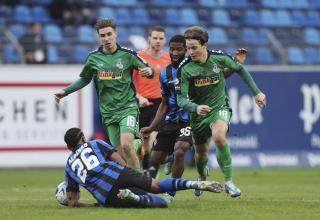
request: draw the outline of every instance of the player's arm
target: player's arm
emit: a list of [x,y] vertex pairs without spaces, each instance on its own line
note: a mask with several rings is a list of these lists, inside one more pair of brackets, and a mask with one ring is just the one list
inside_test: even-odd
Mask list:
[[155,116],[153,120],[149,126],[147,127],[141,128],[140,133],[141,131],[142,136],[146,138],[150,136],[150,133],[154,131],[155,129],[160,123],[164,118],[169,107],[168,104],[168,97],[162,97],[162,100],[159,106]]
[[[243,48],[241,48],[237,49],[237,50],[235,58],[239,63],[244,64],[245,61],[247,56],[247,50]],[[224,71],[224,77],[227,78],[231,76],[234,72],[231,70],[227,68],[225,68]]]
[[138,70],[140,75],[143,77],[152,78],[155,76],[155,70],[147,64],[147,62],[141,58],[135,53],[133,56],[133,63],[134,69]]
[[261,109],[265,107],[266,103],[266,97],[264,93],[259,89],[251,75],[243,66],[229,57],[226,56],[225,62],[227,67],[235,71],[239,74],[241,78],[245,83],[251,92],[255,97],[256,104],[261,108]]
[[118,163],[123,166],[126,166],[126,164],[125,160],[121,157],[119,153],[115,151],[115,152],[112,153],[110,157],[110,160],[114,161]]
[[104,147],[99,148],[101,149],[101,152],[107,160],[111,160],[120,164],[121,165],[126,166],[126,164],[125,160],[124,160],[113,146],[101,140],[98,140],[96,141]]
[[89,65],[85,65],[81,73],[80,74],[80,78],[65,88],[58,92],[54,94],[55,101],[58,103],[60,102],[60,98],[61,99],[69,94],[70,94],[81,89],[90,83],[91,80],[93,75],[93,71],[90,67]]
[[69,207],[98,207],[99,205],[99,203],[95,203],[91,204],[87,203],[79,202],[79,196],[79,192],[67,192],[68,204]]

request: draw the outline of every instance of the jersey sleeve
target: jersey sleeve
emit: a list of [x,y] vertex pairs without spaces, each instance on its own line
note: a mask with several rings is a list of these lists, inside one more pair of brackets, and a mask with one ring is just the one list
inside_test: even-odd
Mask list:
[[[152,74],[146,78],[153,78],[155,74],[155,72],[154,68],[150,67],[148,64],[145,60],[138,55],[136,54],[138,53],[134,53],[133,55],[132,53],[132,61],[133,59],[132,63],[135,70],[138,70],[141,68],[149,67],[152,69]],[[137,74],[139,74],[138,71],[137,72]]]
[[198,105],[188,99],[189,87],[189,80],[187,74],[184,70],[184,68],[178,68],[177,73],[177,79],[178,81],[175,87],[176,92],[177,96],[177,102],[178,106],[190,112],[196,112],[197,107]]
[[258,94],[260,91],[260,90],[253,79],[250,73],[237,61],[229,56],[224,56],[224,58],[225,66],[233,71],[238,73],[249,89],[254,96]]
[[101,140],[97,140],[96,143],[101,152],[105,158],[109,160],[112,154],[112,153],[116,152],[116,149],[114,147],[107,143]]
[[160,77],[159,80],[160,81],[161,93],[163,97],[169,97],[170,95],[170,91],[167,84],[165,83],[166,75],[166,69],[162,70],[162,71],[159,77]]
[[66,173],[65,171],[65,175],[66,191],[69,192],[79,192],[79,184],[74,180],[72,178],[67,171]]

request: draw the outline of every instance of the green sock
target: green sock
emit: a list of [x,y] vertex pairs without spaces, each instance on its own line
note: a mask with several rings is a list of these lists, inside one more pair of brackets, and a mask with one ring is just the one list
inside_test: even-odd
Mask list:
[[135,152],[138,152],[140,150],[141,146],[142,146],[141,141],[140,139],[134,139],[133,145],[134,143],[134,148]]
[[206,169],[207,164],[208,160],[208,156],[206,154],[206,156],[198,160],[196,160],[196,164],[197,170],[200,176],[203,177],[207,176]]
[[222,172],[224,176],[224,180],[227,181],[231,180],[232,176],[232,163],[230,147],[227,143],[225,146],[219,147],[216,148],[216,155],[218,163]]

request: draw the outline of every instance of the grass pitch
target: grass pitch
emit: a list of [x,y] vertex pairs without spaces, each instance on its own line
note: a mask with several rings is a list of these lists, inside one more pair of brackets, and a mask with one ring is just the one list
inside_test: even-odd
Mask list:
[[[135,219],[158,220],[182,220],[245,219],[260,219],[275,220],[282,219],[313,220],[320,219],[320,169],[285,169],[251,170],[234,170],[234,181],[242,191],[242,197],[234,199],[227,197],[225,193],[217,194],[205,192],[200,198],[195,198],[192,191],[182,191],[177,193],[175,201],[166,209],[128,209],[96,208],[70,208],[57,204],[54,195],[55,187],[63,181],[64,169],[6,169],[0,170],[0,220],[38,220],[55,219],[59,220],[66,219],[82,220],[107,219],[120,219],[131,220]],[[222,181],[221,172],[212,170],[208,179]],[[81,194],[81,199],[87,202],[95,202],[92,197],[82,189]],[[195,179],[196,173],[194,169],[187,169],[183,177],[186,178]],[[160,178],[166,177],[162,174]]]

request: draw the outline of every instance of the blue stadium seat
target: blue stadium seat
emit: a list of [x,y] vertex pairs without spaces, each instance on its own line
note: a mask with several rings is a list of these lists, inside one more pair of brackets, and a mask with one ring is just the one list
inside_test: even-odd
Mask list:
[[245,44],[249,44],[258,45],[259,43],[258,35],[255,29],[251,28],[243,28],[241,34],[242,43],[243,41]]
[[225,10],[219,9],[217,10],[213,10],[212,15],[212,20],[211,20],[214,25],[229,26],[231,25],[231,23],[229,15],[227,11]]
[[290,9],[294,7],[293,3],[292,1],[294,0],[280,0],[276,1],[276,3],[277,4],[276,8],[288,8]]
[[0,25],[1,23],[5,23],[9,21],[10,21],[11,18],[12,20],[13,14],[11,7],[10,7],[6,5],[0,5]]
[[50,17],[49,13],[45,7],[39,6],[35,6],[33,7],[32,7],[31,11],[33,19],[35,22],[46,23],[50,21]]
[[306,64],[320,64],[320,50],[312,47],[305,47],[303,51],[303,55],[306,59],[305,58]]
[[279,6],[279,4],[277,0],[262,0],[262,3],[261,3],[264,9],[265,8],[278,8]]
[[141,24],[150,24],[150,17],[147,11],[143,8],[134,8],[132,11],[132,19],[133,23],[138,24],[138,25]]
[[99,8],[98,11],[98,17],[99,19],[103,18],[110,19],[115,19],[115,15],[113,10],[109,8],[105,7],[101,7],[103,8]]
[[48,42],[53,43],[61,43],[63,41],[63,37],[60,30],[59,26],[52,24],[48,24],[50,25],[46,25],[43,30],[44,39]]
[[139,26],[133,26],[128,28],[129,35],[139,35],[143,37],[147,37],[147,34],[145,29]]
[[306,19],[305,15],[303,11],[295,10],[291,12],[292,22],[293,25],[298,27],[303,26],[306,24]]
[[54,64],[61,63],[59,59],[58,50],[54,45],[47,45],[47,62],[50,64]]
[[20,39],[26,32],[26,27],[24,25],[20,24],[13,24],[15,25],[11,25],[9,28],[9,31],[18,39]]
[[87,25],[82,25],[78,27],[77,32],[77,37],[79,42],[86,43],[93,43],[97,41],[95,33],[95,31],[91,26]]
[[290,26],[292,25],[291,16],[288,12],[289,11],[281,10],[277,10],[275,13],[275,18],[277,22],[276,23],[277,26]]
[[287,48],[287,59],[289,60],[287,60],[289,64],[304,64],[305,62],[305,61],[302,50],[300,48],[296,47],[291,47]]
[[320,35],[318,31],[314,28],[306,28],[304,31],[304,39],[306,44],[315,45],[320,45]]
[[11,45],[4,45],[4,52],[3,59],[5,63],[19,63],[21,58],[19,54],[17,52],[15,48]]
[[248,2],[246,1],[248,0],[225,0],[225,7],[234,8],[245,8],[249,6]]
[[177,34],[176,29],[177,28],[170,27],[166,27],[165,29],[167,41],[169,42],[170,38]]
[[309,8],[309,4],[308,0],[291,0],[292,2],[292,8],[302,9],[306,9]]
[[88,55],[90,51],[91,51],[89,47],[85,45],[78,45],[74,47],[74,50],[72,54],[73,54],[73,61],[76,63],[80,63],[80,64],[85,62]]
[[211,28],[208,30],[209,38],[209,42],[207,43],[215,45],[216,44],[225,44],[230,43],[228,39],[227,33],[226,33],[224,29],[220,28]]
[[181,22],[179,22],[183,25],[195,25],[199,23],[199,21],[196,13],[193,9],[189,9],[185,8],[186,9],[182,9],[180,13],[181,17]]
[[131,15],[131,11],[129,9],[125,8],[120,8],[115,11],[115,15],[117,24],[122,25],[130,24],[134,23],[134,20]]
[[244,22],[246,25],[255,26],[260,25],[260,15],[257,11],[253,10],[246,10],[244,15]]
[[165,10],[165,21],[168,25],[179,24],[180,24],[181,20],[180,13],[178,10],[170,8],[170,9]]
[[199,0],[199,4],[204,7],[209,8],[215,8],[220,5],[218,4],[217,0]]
[[260,47],[256,49],[255,54],[255,60],[256,64],[278,64],[279,62],[274,56],[272,52],[269,48],[264,47]]
[[309,0],[309,4],[311,8],[320,8],[320,0]]
[[307,25],[314,26],[320,26],[320,15],[318,11],[314,10],[311,10],[307,11]]
[[14,17],[16,22],[21,23],[31,23],[33,20],[31,12],[29,8],[29,7],[22,5],[17,5],[14,9]]
[[184,1],[182,0],[173,0],[175,1],[169,0],[152,0],[152,4],[158,6],[166,7],[171,6],[179,7],[184,5]]
[[126,28],[123,26],[119,26],[117,32],[118,34],[117,39],[120,45],[126,44],[128,40],[130,33],[127,28]]
[[260,17],[261,25],[266,26],[277,26],[277,22],[278,22],[275,18],[275,17],[274,13],[270,10],[268,10],[264,9],[260,11]]

